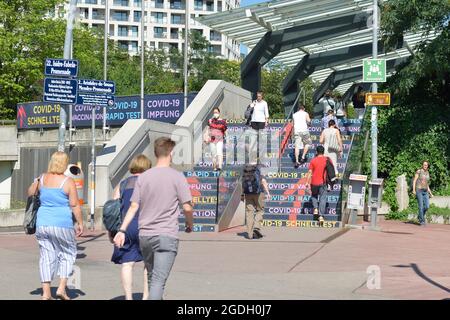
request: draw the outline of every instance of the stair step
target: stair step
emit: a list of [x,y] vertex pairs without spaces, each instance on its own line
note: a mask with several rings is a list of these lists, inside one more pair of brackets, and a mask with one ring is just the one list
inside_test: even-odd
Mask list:
[[321,226],[318,221],[312,220],[270,220],[264,219],[262,222],[262,226],[267,227],[295,227],[300,228],[304,227],[321,228],[340,228],[343,224],[339,221],[329,220],[325,220]]
[[[194,223],[192,232],[215,232],[215,224],[198,224]],[[179,226],[179,231],[185,231],[185,227],[184,223],[180,223]]]
[[[196,217],[203,218],[214,218],[214,220],[216,216],[216,212],[215,208],[213,209],[205,209],[201,210],[197,208],[194,208],[193,214],[194,218],[198,218]],[[180,210],[180,215],[179,217],[184,219],[184,214],[182,210]]]
[[[298,208],[288,207],[285,208],[281,207],[265,207],[264,210],[264,214],[271,217],[271,219],[276,219],[273,217],[279,217],[286,216],[286,220],[289,215],[295,214],[300,215],[311,215],[313,214],[313,210],[312,205],[309,207]],[[334,207],[336,208],[329,207],[327,206],[325,215],[337,215],[338,210],[339,208]]]
[[[311,195],[272,195],[271,193],[271,197],[270,201],[266,201],[265,204],[266,207],[272,204],[273,203],[290,203],[292,207],[292,202],[297,202],[299,201],[304,203],[306,202],[310,202],[311,200]],[[330,203],[335,203],[339,202],[339,194],[335,194],[337,195],[327,195],[327,202]]]
[[[214,218],[201,218],[195,217],[194,220],[194,224],[205,224],[214,225],[216,220],[214,216]],[[178,220],[179,222],[180,223],[185,223],[185,217],[183,216],[181,218],[180,216]]]

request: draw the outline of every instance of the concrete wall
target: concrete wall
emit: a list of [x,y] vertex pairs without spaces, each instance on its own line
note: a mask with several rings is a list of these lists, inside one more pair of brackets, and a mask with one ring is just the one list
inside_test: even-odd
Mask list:
[[[58,129],[35,130],[22,130],[18,132],[18,145],[20,152],[12,174],[11,199],[17,201],[25,201],[27,197],[26,192],[29,185],[33,182],[34,178],[38,177],[41,173],[46,171],[51,154],[57,150]],[[85,129],[78,129],[73,137],[73,141],[75,142],[75,146],[69,148],[68,143],[66,143],[66,151],[70,157],[70,162],[75,164],[80,160],[82,164],[82,169],[85,175],[84,193],[86,198],[88,187],[87,178],[88,180],[88,166],[91,161],[91,130],[87,128]],[[97,128],[96,133],[96,150],[97,154],[103,149],[102,130]],[[110,134],[113,135],[120,129],[114,127]],[[66,134],[66,141],[69,139]]]
[[0,126],[0,161],[16,161],[18,157],[18,147],[17,134],[17,130],[15,126]]
[[153,164],[157,163],[154,154],[154,141],[158,138],[164,136],[169,137],[176,141],[177,145],[174,151],[174,167],[180,170],[186,170],[192,168],[190,151],[189,147],[192,143],[191,133],[186,129],[172,124],[149,120],[129,120],[104,148],[104,154],[97,158],[96,197],[95,202],[96,206],[102,206],[111,196],[113,190],[121,180],[129,175],[128,170],[128,166],[133,157],[139,154],[144,154],[150,158]]
[[0,209],[10,209],[11,190],[12,174],[14,162],[10,161],[0,161]]
[[176,123],[177,126],[187,128],[192,132],[193,140],[193,144],[191,147],[193,151],[192,156],[192,163],[198,163],[202,156],[202,139],[203,131],[212,115],[212,111],[214,107],[220,107],[222,118],[229,119],[240,119],[244,118],[244,114],[247,106],[251,103],[251,92],[221,80],[209,80],[197,95],[188,108]]
[[430,204],[433,204],[438,207],[443,208],[450,208],[450,196],[435,196],[432,198],[430,198]]

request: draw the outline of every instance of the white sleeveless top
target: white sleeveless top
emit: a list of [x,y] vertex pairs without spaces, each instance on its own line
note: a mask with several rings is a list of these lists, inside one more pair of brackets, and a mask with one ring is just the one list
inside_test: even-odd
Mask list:
[[293,114],[294,126],[295,133],[306,132],[308,132],[307,119],[306,121],[307,113],[306,111],[300,110]]

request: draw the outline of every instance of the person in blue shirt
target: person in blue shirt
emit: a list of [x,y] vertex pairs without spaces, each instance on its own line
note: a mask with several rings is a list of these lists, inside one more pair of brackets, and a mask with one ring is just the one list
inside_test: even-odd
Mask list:
[[[140,249],[138,221],[139,213],[136,213],[126,232],[126,242],[123,247],[114,246],[114,249],[111,261],[122,266],[121,277],[126,300],[132,300],[132,292],[133,270],[136,262],[143,261],[143,257]],[[121,218],[122,222],[131,204],[130,200],[133,193],[136,182],[140,174],[151,168],[152,163],[145,155],[141,154],[132,159],[129,166],[129,171],[132,175],[124,179],[114,191],[113,199],[121,199]],[[142,299],[147,301],[148,297],[148,275],[144,266],[144,287]],[[115,243],[113,241],[115,234],[109,234],[111,243]]]
[[[67,280],[72,275],[77,253],[77,248],[76,237],[82,236],[83,230],[83,220],[75,183],[73,179],[64,175],[68,165],[69,159],[68,155],[63,152],[56,152],[52,154],[48,167],[48,170],[32,183],[28,190],[28,195],[34,195],[37,189],[40,191],[40,206],[37,212],[36,225],[36,233],[35,235],[39,245],[40,255],[39,266],[43,293],[42,300],[51,300],[51,283],[56,273],[60,278],[60,283],[56,292],[57,298],[64,300],[71,300],[66,293]],[[75,218],[76,226],[74,227],[73,217]]]

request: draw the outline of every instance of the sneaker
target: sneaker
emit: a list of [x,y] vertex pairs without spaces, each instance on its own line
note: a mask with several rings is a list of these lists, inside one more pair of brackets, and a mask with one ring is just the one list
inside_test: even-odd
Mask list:
[[300,165],[299,161],[298,163],[297,161],[294,166],[295,169],[297,169]]
[[257,229],[255,229],[253,233],[253,238],[260,239],[258,238],[263,238],[263,236],[259,230]]
[[319,221],[319,225],[322,226],[323,226],[324,220],[323,216],[320,215],[318,221]]
[[306,158],[301,158],[300,160],[300,164],[302,164],[306,163],[307,159],[306,161]]

